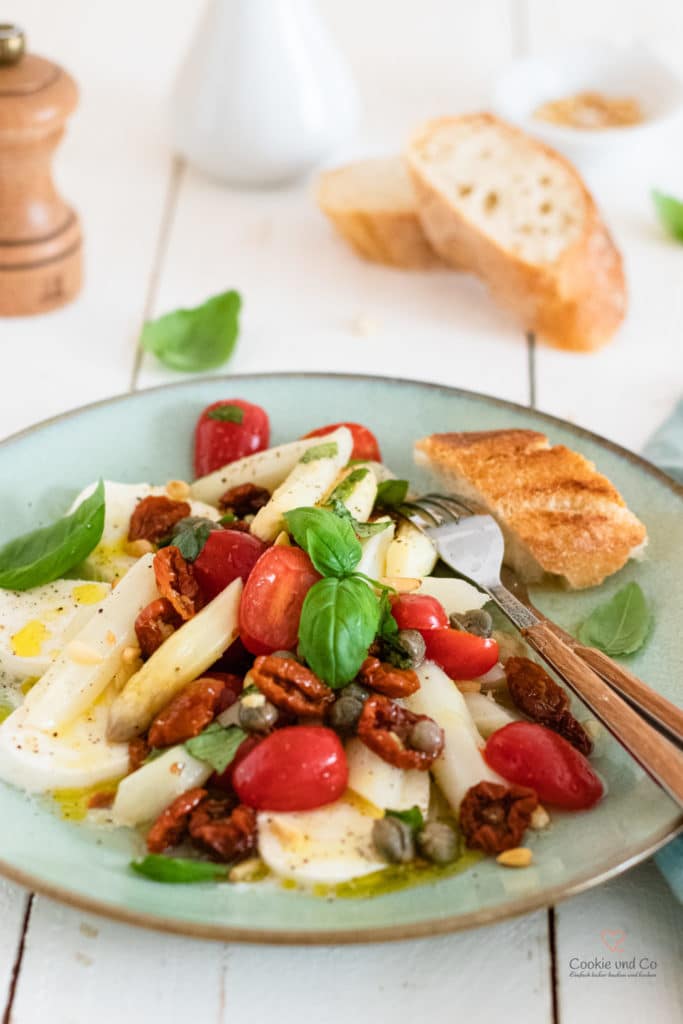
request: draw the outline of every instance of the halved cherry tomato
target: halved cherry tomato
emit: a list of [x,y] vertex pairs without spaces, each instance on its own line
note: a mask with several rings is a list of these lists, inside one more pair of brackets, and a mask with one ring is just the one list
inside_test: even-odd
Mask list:
[[235,771],[238,766],[262,740],[261,736],[248,735],[239,746],[234,756],[232,761],[222,773],[214,773],[209,780],[209,786],[221,789],[231,791],[233,790],[233,776]]
[[488,764],[508,781],[533,788],[542,802],[573,810],[582,810],[592,807],[603,795],[603,785],[586,758],[561,736],[540,724],[527,722],[514,722],[497,730],[489,737],[484,750],[484,757]]
[[425,641],[427,658],[436,662],[452,679],[461,680],[474,679],[488,672],[498,661],[498,645],[496,639],[479,637],[466,632],[447,628],[433,628],[420,630]]
[[434,597],[424,594],[409,593],[400,595],[392,599],[391,604],[392,614],[397,623],[399,629],[428,630],[443,628],[447,628],[449,624],[448,617],[441,603]]
[[341,422],[318,428],[304,435],[305,438],[322,436],[343,426],[350,430],[353,440],[353,448],[351,454],[351,459],[381,461],[381,454],[376,437],[368,428],[360,424],[351,422]]
[[239,621],[239,635],[247,650],[256,655],[270,654],[279,649],[290,650],[296,647],[301,609],[308,590],[320,577],[306,552],[298,548],[279,546],[267,548],[256,563],[245,585],[240,604]]
[[256,537],[244,532],[229,529],[212,531],[199,555],[193,563],[194,573],[206,599],[211,600],[239,576],[245,583],[254,566],[266,549],[266,545]]
[[[264,408],[241,399],[229,399],[216,402],[206,407],[199,417],[195,430],[194,453],[194,468],[196,476],[203,476],[235,460],[262,450],[268,447],[270,435],[269,420]],[[234,407],[236,420],[213,418],[211,414],[223,407]]]
[[233,774],[233,787],[241,802],[260,810],[283,811],[300,811],[312,809],[332,802],[339,798],[346,789],[348,778],[348,766],[344,749],[336,733],[322,726],[293,726],[276,730],[264,739],[238,764]]

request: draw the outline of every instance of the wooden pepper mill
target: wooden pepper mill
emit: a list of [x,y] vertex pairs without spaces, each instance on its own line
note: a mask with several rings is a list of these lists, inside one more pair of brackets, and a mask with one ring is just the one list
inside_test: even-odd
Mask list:
[[78,216],[56,192],[51,175],[51,157],[63,133],[66,118],[76,106],[78,93],[75,82],[61,67],[45,59],[25,52],[25,36],[17,26],[0,24],[0,316],[37,314],[61,306],[74,298],[81,286],[81,234]]

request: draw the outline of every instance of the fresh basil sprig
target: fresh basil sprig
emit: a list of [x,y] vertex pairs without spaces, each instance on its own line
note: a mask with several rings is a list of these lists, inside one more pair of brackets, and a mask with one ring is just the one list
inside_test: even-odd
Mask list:
[[634,653],[642,647],[647,637],[651,621],[651,614],[643,591],[637,583],[631,582],[616,593],[611,600],[595,608],[579,629],[578,636],[583,644],[597,648],[610,656],[626,655]]
[[299,630],[299,642],[306,661],[313,671],[333,688],[339,688],[355,678],[365,658],[376,633],[379,621],[379,603],[372,589],[360,577],[351,576],[343,578],[328,577],[316,582],[307,593],[302,609]]
[[167,542],[177,547],[184,559],[190,562],[194,562],[203,549],[211,532],[219,529],[219,524],[207,518],[199,516],[188,516],[176,523]]
[[415,805],[411,808],[406,810],[385,810],[386,816],[395,818],[403,822],[416,832],[422,829],[424,825],[424,817],[419,807]]
[[652,195],[653,199],[660,221],[669,233],[680,242],[683,242],[683,202],[671,196],[654,189]]
[[356,520],[344,503],[332,495],[328,503],[337,517],[349,523],[357,537],[364,539],[382,531],[391,525],[391,520],[387,519],[379,522],[361,522]]
[[324,576],[342,577],[352,572],[360,560],[362,553],[362,549],[353,529],[349,523],[328,510],[315,507],[301,507],[285,513],[285,519],[289,531],[296,541],[309,555],[316,569]]
[[393,508],[403,503],[407,495],[409,487],[409,481],[400,479],[390,479],[382,482],[378,485],[375,501],[375,507],[382,508]]
[[354,469],[335,487],[330,496],[328,503],[331,504],[336,500],[343,502],[351,495],[356,485],[366,478],[370,472],[367,467],[359,467]]
[[24,591],[52,581],[62,576],[86,558],[99,542],[103,533],[105,517],[105,495],[103,482],[100,480],[92,494],[83,500],[73,512],[47,527],[37,529],[11,540],[0,548],[0,588]]
[[130,868],[138,874],[157,882],[176,884],[198,883],[208,881],[215,881],[227,878],[231,866],[204,861],[170,857],[160,854],[150,854],[139,860],[135,860],[130,863]]
[[246,733],[236,725],[225,727],[214,721],[198,735],[186,741],[184,745],[186,750],[194,757],[210,765],[216,773],[222,774],[233,760],[240,745],[246,737]]
[[172,369],[184,372],[199,372],[215,368],[224,364],[232,354],[238,334],[241,297],[236,291],[230,290],[212,297],[197,307],[176,310],[144,324],[140,340],[142,348],[152,353],[165,365]]

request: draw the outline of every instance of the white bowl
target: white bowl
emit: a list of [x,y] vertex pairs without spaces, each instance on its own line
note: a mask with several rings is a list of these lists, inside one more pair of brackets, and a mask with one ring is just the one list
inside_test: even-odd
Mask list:
[[[675,127],[683,111],[683,84],[666,65],[641,45],[622,50],[609,44],[595,43],[547,54],[520,59],[512,64],[497,80],[494,87],[493,106],[498,115],[542,139],[577,163],[591,163],[606,156],[623,158],[626,150],[643,153],[651,144],[658,143],[665,132]],[[643,110],[644,120],[636,125],[596,130],[581,130],[545,122],[533,117],[534,111],[544,102],[567,97],[586,90],[636,99]]]

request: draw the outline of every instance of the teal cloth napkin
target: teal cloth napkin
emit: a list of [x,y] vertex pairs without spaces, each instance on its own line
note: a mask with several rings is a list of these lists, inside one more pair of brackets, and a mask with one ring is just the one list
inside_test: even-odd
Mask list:
[[[683,397],[670,416],[655,433],[646,446],[643,455],[658,466],[679,482],[683,484]],[[655,859],[658,866],[678,900],[683,903],[683,834],[675,839],[657,854]]]

